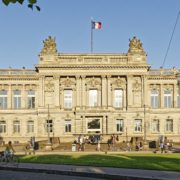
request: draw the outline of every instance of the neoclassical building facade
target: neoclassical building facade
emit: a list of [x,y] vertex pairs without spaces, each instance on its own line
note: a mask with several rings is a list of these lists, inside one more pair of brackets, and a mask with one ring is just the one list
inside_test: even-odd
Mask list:
[[39,56],[39,61],[34,70],[24,69],[0,69],[0,138],[4,141],[24,142],[33,136],[38,140],[45,140],[49,137],[53,138],[58,138],[62,141],[73,141],[75,136],[82,134],[86,135],[95,134],[101,134],[105,141],[110,135],[115,134],[119,135],[120,140],[128,140],[132,137],[141,137],[146,140],[156,140],[161,136],[165,136],[174,141],[180,142],[180,86],[178,82],[178,70],[174,69],[164,69],[152,70],[147,62],[147,57],[140,41],[134,36],[129,42],[129,49],[127,53],[117,54],[65,54],[57,52],[55,39],[49,36],[45,41]]

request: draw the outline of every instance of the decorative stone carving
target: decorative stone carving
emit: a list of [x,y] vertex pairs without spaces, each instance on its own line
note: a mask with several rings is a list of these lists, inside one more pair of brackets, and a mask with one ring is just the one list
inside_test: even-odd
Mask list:
[[52,82],[52,78],[46,78],[47,82],[46,80],[45,87],[45,91],[48,92],[54,92],[54,83]]
[[95,79],[94,77],[92,78],[89,80],[88,80],[86,84],[90,86],[91,87],[93,87],[101,85],[101,82],[97,79]]
[[126,88],[126,84],[125,79],[119,77],[113,81],[112,84],[113,87],[116,88],[118,87],[124,89]]
[[76,83],[68,77],[64,80],[62,80],[61,85],[65,85],[63,86],[68,87],[75,85]]
[[43,40],[44,45],[43,49],[41,51],[41,55],[53,54],[57,54],[57,50],[56,45],[55,38],[52,38],[50,35],[44,42]]
[[136,78],[135,84],[134,82],[133,87],[133,91],[141,91],[141,82],[140,84]]
[[129,39],[130,43],[129,44],[129,50],[134,50],[132,49],[137,50],[142,50],[143,52],[143,49],[141,41],[134,36],[132,39]]
[[0,86],[0,90],[8,90],[8,85],[6,84],[1,84]]

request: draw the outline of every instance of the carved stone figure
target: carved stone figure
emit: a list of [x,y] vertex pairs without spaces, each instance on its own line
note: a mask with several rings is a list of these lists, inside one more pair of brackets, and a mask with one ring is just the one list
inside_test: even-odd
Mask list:
[[50,35],[46,40],[43,41],[44,45],[43,49],[41,51],[41,55],[52,54],[56,54],[57,52],[56,44],[55,39],[56,38],[52,38]]
[[144,51],[142,45],[141,41],[134,36],[132,39],[129,39],[129,51],[135,50],[139,50]]

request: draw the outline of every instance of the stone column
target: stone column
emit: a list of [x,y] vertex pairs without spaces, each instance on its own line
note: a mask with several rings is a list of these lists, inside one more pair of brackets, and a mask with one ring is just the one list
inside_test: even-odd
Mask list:
[[102,134],[106,134],[107,132],[106,133],[107,127],[106,120],[106,116],[103,116],[102,121]]
[[8,109],[12,109],[13,105],[12,107],[12,97],[13,99],[12,95],[13,93],[12,89],[12,85],[9,85],[8,88],[7,97],[8,95],[7,99],[8,97],[7,102],[8,103],[7,106]]
[[59,107],[60,105],[60,77],[58,76],[54,76],[54,97],[55,107]]
[[133,76],[127,76],[127,103],[128,107],[132,107],[132,104],[133,100],[132,102],[133,98],[132,85],[132,80]]
[[27,108],[27,92],[25,88],[25,85],[22,85],[21,92],[21,101],[22,105],[21,103],[21,108],[23,109]]
[[176,108],[177,106],[177,87],[175,83],[173,86],[173,107]]
[[44,107],[44,101],[45,101],[44,97],[45,99],[44,94],[44,87],[45,89],[44,84],[44,76],[40,76],[39,79],[39,87],[38,91],[39,89],[38,93],[39,97],[38,103],[39,101],[39,106],[42,107]]
[[97,91],[98,94],[97,105],[100,109],[102,105],[101,100],[102,99],[101,90],[99,87],[97,90],[98,92]]
[[160,84],[160,108],[164,107],[164,95],[163,86],[164,85]]
[[111,100],[112,101],[111,95],[112,97],[111,86],[111,81],[110,83],[111,78],[110,80],[111,76],[107,76],[107,92],[108,90],[107,94],[108,98],[108,102],[107,105],[108,103],[108,108],[111,108],[112,104]]
[[81,105],[81,81],[80,76],[76,76],[76,108],[79,109]]
[[102,85],[101,92],[102,90],[101,97],[102,106],[103,108],[107,107],[107,84],[106,77],[105,76],[101,76],[102,80]]
[[81,86],[82,92],[82,108],[85,109],[86,107],[86,90],[85,79],[86,81],[85,76],[82,76],[82,82]]

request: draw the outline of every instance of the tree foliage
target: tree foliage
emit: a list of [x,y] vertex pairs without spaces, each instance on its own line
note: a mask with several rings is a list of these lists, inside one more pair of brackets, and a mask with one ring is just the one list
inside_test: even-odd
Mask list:
[[[28,4],[28,6],[31,10],[32,9],[35,7],[39,12],[40,10],[40,8],[37,4],[37,0],[27,0]],[[14,3],[12,4],[18,3],[22,5],[23,4],[25,0],[2,0],[3,3],[7,6],[12,3]]]

